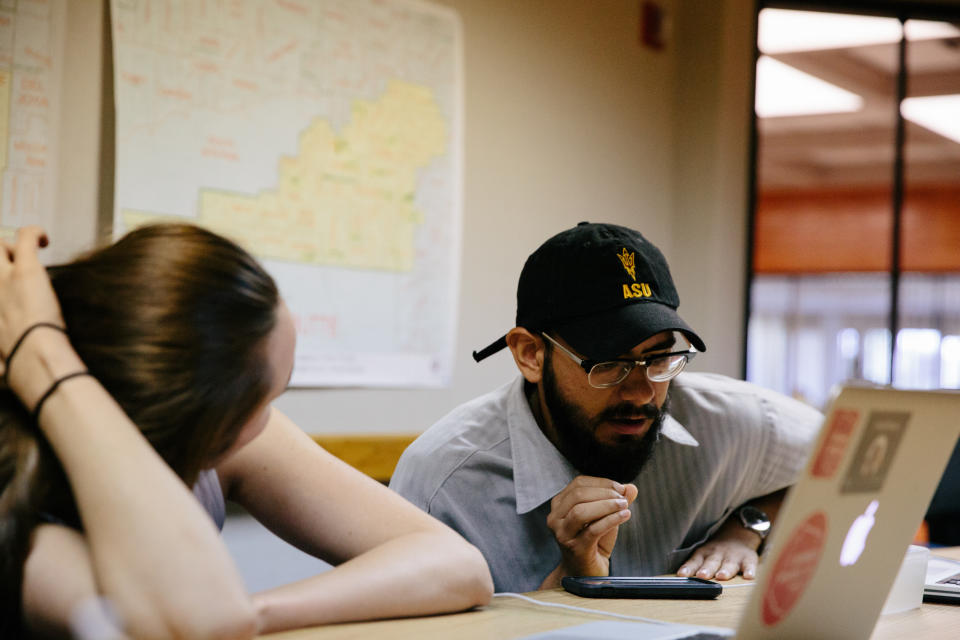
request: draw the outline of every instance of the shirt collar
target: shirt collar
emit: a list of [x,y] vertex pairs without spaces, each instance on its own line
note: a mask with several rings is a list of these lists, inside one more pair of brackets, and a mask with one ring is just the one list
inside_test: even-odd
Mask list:
[[563,490],[577,474],[576,470],[542,432],[537,424],[524,391],[524,379],[521,374],[514,382],[509,391],[507,406],[507,423],[510,437],[517,513],[521,515],[530,512]]
[[661,435],[669,439],[678,444],[695,447],[699,446],[699,442],[671,415],[667,414],[664,419],[661,429]]
[[[516,511],[520,515],[530,512],[551,499],[566,487],[579,473],[542,432],[537,424],[524,391],[524,377],[518,376],[508,391],[507,408],[507,423],[511,446],[516,504]],[[679,445],[699,446],[698,442],[673,416],[667,415],[664,420],[661,434]]]

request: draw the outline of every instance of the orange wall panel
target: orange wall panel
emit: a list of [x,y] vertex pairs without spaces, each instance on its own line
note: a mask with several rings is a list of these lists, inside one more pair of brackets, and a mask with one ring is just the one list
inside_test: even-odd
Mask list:
[[[774,191],[761,193],[757,203],[754,267],[757,274],[889,271],[891,265],[890,253],[892,228],[891,195],[888,189]],[[905,271],[941,272],[960,272],[960,185],[918,187],[908,190],[905,197],[901,245],[901,268]]]
[[901,258],[903,270],[929,272],[960,271],[960,187],[935,189],[925,188],[908,189],[904,202],[904,211]]

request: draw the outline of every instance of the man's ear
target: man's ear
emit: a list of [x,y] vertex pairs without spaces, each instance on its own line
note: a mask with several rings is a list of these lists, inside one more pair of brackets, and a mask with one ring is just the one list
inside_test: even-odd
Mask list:
[[506,334],[506,342],[512,353],[519,370],[527,381],[533,384],[538,384],[542,380],[545,346],[541,338],[522,327],[515,327]]

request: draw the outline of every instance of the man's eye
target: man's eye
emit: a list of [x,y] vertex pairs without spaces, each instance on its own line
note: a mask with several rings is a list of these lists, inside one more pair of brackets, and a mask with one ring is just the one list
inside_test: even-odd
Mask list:
[[616,361],[601,362],[594,366],[593,370],[597,372],[605,372],[617,370],[621,369],[625,363]]

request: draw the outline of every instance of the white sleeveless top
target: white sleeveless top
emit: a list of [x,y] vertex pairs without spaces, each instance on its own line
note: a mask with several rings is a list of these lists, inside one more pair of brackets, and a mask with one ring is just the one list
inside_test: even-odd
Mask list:
[[200,472],[196,482],[193,487],[193,493],[197,499],[214,521],[218,529],[222,531],[225,520],[225,501],[216,471],[212,468]]

